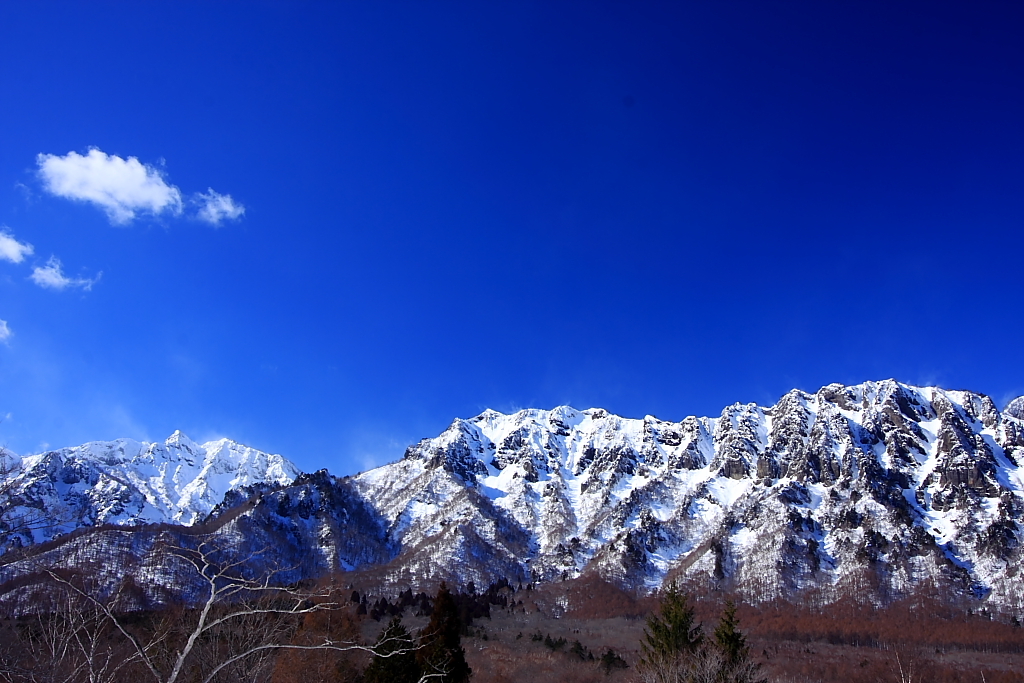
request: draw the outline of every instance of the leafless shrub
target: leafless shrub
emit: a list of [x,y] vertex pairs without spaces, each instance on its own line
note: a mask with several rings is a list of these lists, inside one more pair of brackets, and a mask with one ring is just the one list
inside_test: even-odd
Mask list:
[[[135,678],[161,683],[270,680],[275,657],[282,652],[369,652],[373,649],[354,640],[339,640],[326,633],[317,639],[294,638],[305,618],[337,610],[340,604],[331,589],[307,590],[295,586],[283,587],[274,584],[275,571],[252,577],[248,571],[261,551],[247,553],[206,540],[194,548],[168,547],[164,549],[202,590],[195,606],[171,608],[155,615],[126,611],[131,602],[122,588],[104,596],[84,578],[48,566],[39,569],[51,579],[51,605],[35,617],[35,621],[17,628],[21,648],[4,668],[6,680],[16,683],[104,683]],[[423,681],[439,678],[445,673],[433,671],[423,677]],[[395,654],[411,651],[398,649]]]

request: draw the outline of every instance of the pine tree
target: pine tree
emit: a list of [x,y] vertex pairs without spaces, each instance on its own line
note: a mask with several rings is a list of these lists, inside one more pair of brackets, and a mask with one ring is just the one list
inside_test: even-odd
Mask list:
[[643,654],[641,662],[648,665],[674,660],[695,653],[703,642],[703,633],[700,624],[694,625],[695,614],[684,593],[680,592],[674,580],[663,593],[658,613],[648,617],[644,639],[640,642]]
[[461,637],[462,625],[457,604],[443,581],[435,599],[430,620],[421,637],[422,647],[417,656],[424,674],[444,672],[441,683],[466,683],[470,678],[472,671],[465,659],[465,652],[461,645]]
[[733,665],[746,658],[749,652],[745,637],[738,629],[738,622],[735,605],[732,600],[727,600],[719,623],[714,632],[714,639],[728,665]]
[[421,669],[414,652],[415,646],[408,631],[401,622],[401,617],[396,615],[382,631],[374,648],[374,657],[364,674],[366,683],[415,683],[420,679]]
[[725,683],[764,683],[765,679],[761,676],[759,663],[750,658],[745,636],[740,630],[735,605],[731,600],[727,600],[719,623],[714,632],[714,644],[721,658],[720,670],[717,679]]

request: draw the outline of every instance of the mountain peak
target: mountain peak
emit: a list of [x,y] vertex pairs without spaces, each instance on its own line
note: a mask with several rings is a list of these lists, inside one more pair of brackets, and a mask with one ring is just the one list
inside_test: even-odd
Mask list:
[[165,441],[165,445],[172,447],[185,447],[195,451],[200,446],[193,441],[179,429],[174,431]]
[[301,473],[296,466],[281,456],[266,453],[223,439],[199,445],[177,429],[164,443],[144,443],[126,439],[96,442],[49,451],[45,458],[34,456],[21,459],[24,469],[17,476],[16,490],[22,505],[28,509],[65,509],[73,518],[64,529],[52,529],[11,540],[14,545],[44,541],[80,526],[104,524],[127,525],[168,522],[189,525],[204,519],[230,490],[257,484],[285,485],[290,483]]
[[1024,420],[1024,396],[1019,396],[1008,403],[1004,411],[1007,414],[1017,419]]
[[[593,571],[634,588],[655,588],[672,576],[736,587],[756,599],[817,587],[838,597],[866,572],[875,574],[884,595],[901,595],[906,575],[923,576],[984,592],[993,603],[1017,604],[1022,598],[1006,568],[1020,560],[1021,487],[1017,475],[1006,468],[1024,463],[1024,432],[1012,418],[1002,423],[989,398],[972,392],[913,386],[889,379],[852,385],[830,384],[814,392],[790,390],[771,406],[740,402],[726,407],[719,417],[689,417],[677,422],[621,417],[601,408],[524,410],[508,415],[486,410],[456,435],[450,431],[410,448],[411,458],[354,477],[364,499],[378,510],[404,547],[402,564],[425,576],[446,575],[456,581],[480,581],[498,571],[549,581]],[[1024,415],[1024,398],[1008,405],[1005,416]],[[461,531],[503,529],[499,536]],[[455,495],[464,487],[475,490],[473,496]]]
[[[625,418],[599,408],[526,409],[507,414],[488,409],[473,419],[457,419],[441,434],[412,445],[401,460],[331,483],[330,505],[306,478],[282,490],[299,473],[289,461],[224,439],[197,446],[178,430],[164,446],[120,440],[52,451],[21,490],[53,493],[57,504],[88,505],[78,526],[164,521],[192,524],[201,518],[230,491],[263,481],[265,495],[245,512],[253,523],[230,527],[263,539],[289,538],[297,558],[320,554],[328,571],[394,561],[408,577],[482,583],[496,576],[546,581],[592,573],[634,589],[655,589],[671,578],[741,592],[754,601],[816,590],[820,600],[835,600],[877,585],[877,601],[904,596],[925,578],[957,595],[1020,610],[1024,602],[1015,568],[1024,562],[1024,424],[1024,397],[1013,400],[1001,414],[986,395],[883,380],[852,385],[830,384],[813,393],[790,390],[769,407],[745,402],[725,407],[720,417],[687,417],[679,421]],[[255,489],[246,489],[223,504],[236,505]],[[51,502],[31,500],[38,510]]]

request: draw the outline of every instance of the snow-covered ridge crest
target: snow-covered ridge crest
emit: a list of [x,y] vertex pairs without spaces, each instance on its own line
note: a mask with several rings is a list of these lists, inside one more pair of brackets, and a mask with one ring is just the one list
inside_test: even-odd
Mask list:
[[[1000,609],[1024,609],[1024,542],[1024,399],[1014,400],[1002,411],[984,394],[909,385],[889,380],[847,386],[833,383],[814,392],[789,391],[772,406],[735,403],[716,416],[670,420],[620,417],[601,409],[522,410],[508,415],[490,410],[472,418],[456,420],[441,434],[412,445],[400,460],[351,477],[337,478],[320,471],[273,491],[263,490],[235,515],[214,516],[209,532],[246,540],[243,547],[267,550],[266,562],[310,572],[367,570],[387,583],[415,585],[437,579],[485,584],[497,577],[544,582],[594,573],[632,589],[653,590],[672,578],[745,594],[746,599],[798,598],[805,593],[824,603],[850,595],[882,602],[911,594],[919,585],[952,598],[980,599]],[[104,442],[37,456],[38,478],[26,486],[26,493],[54,491],[94,516],[82,523],[140,518],[149,512],[188,521],[227,487],[269,477],[272,458],[226,441],[197,445],[178,433],[163,444]],[[74,537],[46,552],[62,564],[101,553],[94,540],[128,532],[105,532]],[[21,567],[0,564],[0,583],[32,569],[32,557]],[[258,461],[249,480],[236,474]],[[140,530],[137,537],[153,540],[155,530]],[[150,561],[140,550],[138,567]]]
[[[927,579],[1004,604],[1024,605],[1024,591],[1014,578],[1024,538],[1024,402],[1015,399],[1002,414],[984,394],[883,381],[847,386],[833,383],[813,393],[791,390],[772,406],[734,403],[716,417],[688,417],[680,421],[622,418],[601,409],[524,410],[506,415],[490,409],[473,418],[456,420],[440,435],[410,447],[401,461],[356,476],[354,482],[390,526],[390,536],[408,549],[404,565],[421,576],[450,573],[480,582],[497,566],[543,581],[595,572],[633,587],[655,588],[669,577],[731,583],[756,599],[814,589],[836,596],[872,583],[882,595],[898,596]],[[518,533],[518,551],[502,543]]]
[[9,457],[16,480],[11,489],[16,506],[50,511],[59,525],[16,535],[8,541],[12,546],[44,541],[78,527],[104,524],[127,525],[168,522],[185,525],[194,524],[208,515],[230,490],[259,483],[289,485],[301,471],[283,456],[266,453],[224,438],[199,445],[178,430],[163,442],[140,442],[129,439],[98,441],[22,457]]

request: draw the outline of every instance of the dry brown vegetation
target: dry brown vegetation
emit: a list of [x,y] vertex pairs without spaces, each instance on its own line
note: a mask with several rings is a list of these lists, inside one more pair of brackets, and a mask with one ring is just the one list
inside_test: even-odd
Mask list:
[[[769,679],[778,683],[912,681],[940,683],[965,681],[992,683],[1024,681],[1024,631],[1011,615],[979,612],[977,604],[954,605],[924,591],[919,597],[892,604],[883,609],[849,598],[829,605],[776,602],[738,606],[739,621],[752,653]],[[462,640],[475,682],[588,683],[634,681],[646,616],[659,605],[656,597],[640,597],[593,577],[524,589],[505,586],[497,594],[505,604],[491,604],[489,616],[476,615]],[[340,608],[303,614],[282,632],[291,645],[308,645],[328,640],[373,644],[391,616],[386,613],[359,614],[359,604],[350,601],[353,576],[338,576],[324,583],[344,587]],[[339,681],[357,682],[371,655],[365,651],[344,652],[281,650],[259,678],[276,683]],[[709,634],[719,619],[726,593],[690,594],[698,619]],[[415,635],[428,621],[418,602],[406,603],[403,614],[406,627]],[[363,608],[384,597],[397,610],[399,589],[390,594],[368,594]],[[611,651],[629,667],[602,666],[602,655]]]
[[[1012,615],[979,612],[976,604],[952,605],[936,596],[927,595],[878,608],[850,599],[829,605],[810,606],[779,602],[739,606],[740,623],[752,650],[770,680],[786,683],[837,681],[851,683],[907,680],[938,683],[966,681],[1004,682],[1024,681],[1024,629],[1014,624]],[[648,612],[657,607],[657,598],[636,596],[597,579],[590,578],[515,592],[516,608],[492,609],[491,618],[477,619],[464,641],[475,681],[546,683],[550,681],[631,681]],[[698,618],[710,632],[719,618],[726,594],[713,593],[693,596]],[[611,648],[630,664],[630,669],[603,672],[596,661],[581,659],[570,651],[576,641],[596,658]],[[533,636],[538,633],[554,642],[564,639],[566,643],[555,650]],[[380,626],[371,620],[363,626],[367,634]],[[419,624],[406,618],[410,628]]]

